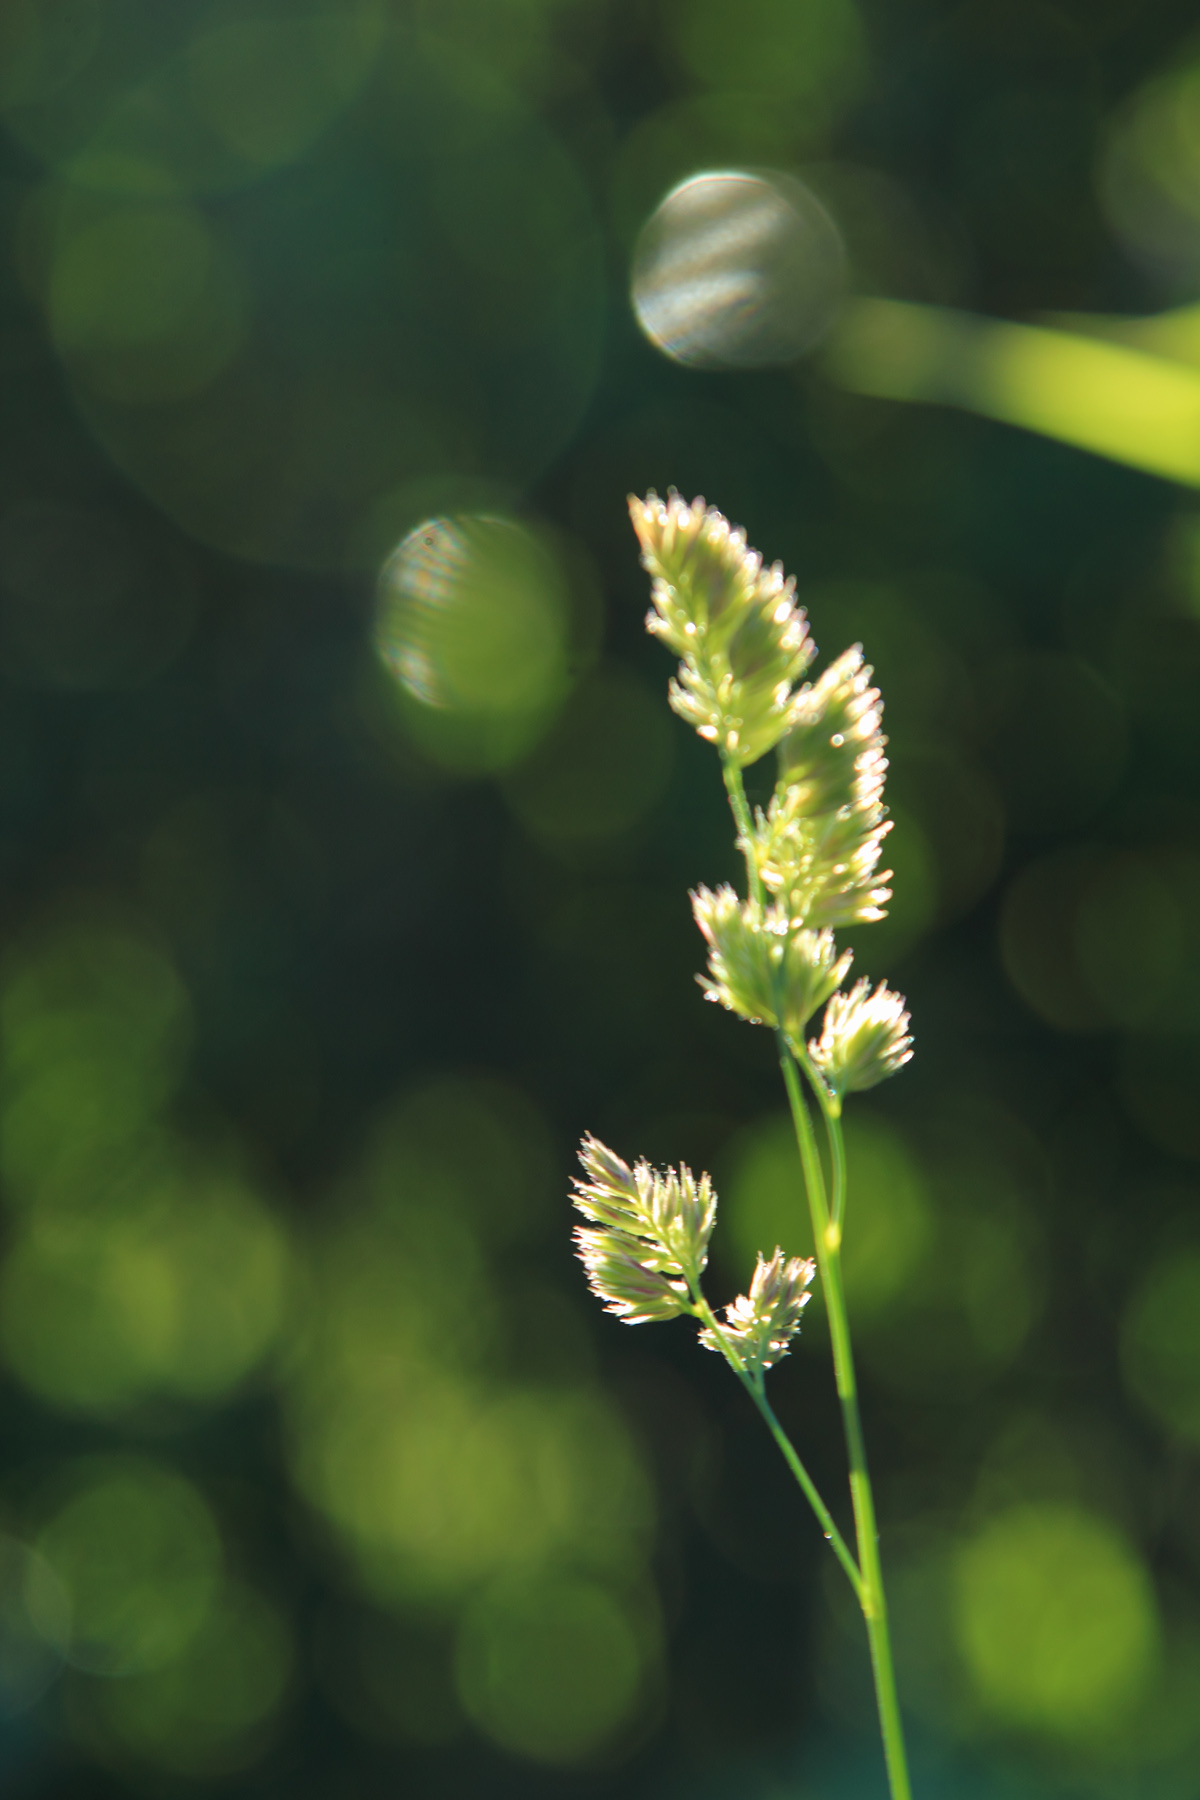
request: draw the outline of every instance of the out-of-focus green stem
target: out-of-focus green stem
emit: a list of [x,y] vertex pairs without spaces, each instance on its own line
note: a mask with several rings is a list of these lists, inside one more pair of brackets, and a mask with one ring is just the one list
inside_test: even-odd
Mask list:
[[1064,330],[984,318],[934,305],[864,297],[849,304],[828,341],[823,365],[834,381],[856,392],[898,400],[948,404],[1015,425],[1193,487],[1200,487],[1200,373],[1172,353],[1171,313],[1156,330],[1156,321],[1099,321],[1107,337],[1125,336],[1123,343]]

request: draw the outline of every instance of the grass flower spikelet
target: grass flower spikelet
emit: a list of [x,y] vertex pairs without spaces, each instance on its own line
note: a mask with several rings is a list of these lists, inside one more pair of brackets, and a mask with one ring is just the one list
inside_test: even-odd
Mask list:
[[731,886],[723,886],[714,892],[702,886],[691,896],[695,919],[709,946],[708,977],[698,978],[707,997],[748,1020],[800,1036],[813,1013],[834,993],[850,967],[852,952],[838,953],[831,929],[815,930],[794,926],[780,906],[761,907],[755,900],[741,901]]
[[673,493],[665,502],[652,492],[643,500],[630,495],[630,513],[642,547],[642,562],[652,577],[652,606],[646,626],[681,658],[678,676],[670,685],[670,704],[698,733],[743,767],[773,748],[793,725],[794,684],[803,676],[815,654],[804,611],[795,604],[793,583],[778,564],[765,568],[760,554],[747,546],[745,535],[699,497],[689,505]]
[[861,645],[855,645],[838,657],[813,684],[807,686],[797,695],[792,728],[779,747],[780,778],[802,789],[805,808],[816,815],[846,807],[861,808],[881,800],[887,764],[883,751],[887,741],[881,730],[883,708],[879,690],[870,685],[873,669],[865,663]]
[[709,1240],[715,1223],[716,1199],[707,1174],[697,1180],[686,1166],[660,1174],[642,1159],[632,1168],[590,1133],[583,1141],[579,1156],[588,1180],[575,1182],[574,1203],[594,1227],[575,1227],[574,1240],[591,1288],[609,1312],[632,1324],[668,1319],[690,1309],[689,1296],[706,1265]]
[[[725,1307],[721,1334],[734,1346],[751,1375],[760,1375],[788,1354],[792,1340],[798,1331],[803,1311],[811,1297],[809,1289],[817,1268],[813,1259],[785,1258],[779,1247],[768,1261],[759,1252],[749,1294],[739,1296]],[[705,1327],[699,1339],[710,1350],[724,1352],[724,1347],[713,1331]]]
[[810,1057],[837,1098],[854,1091],[865,1091],[893,1075],[912,1058],[913,1050],[904,998],[881,982],[872,994],[869,980],[863,978],[847,993],[834,994],[826,1009],[821,1037],[808,1044]]
[[883,839],[891,828],[882,799],[887,766],[881,727],[882,705],[858,645],[839,657],[815,683],[799,692],[793,705],[797,721],[779,746],[780,776],[766,814],[758,810],[748,849],[764,885],[795,923],[816,927],[853,925],[884,918],[891,871],[878,871]]

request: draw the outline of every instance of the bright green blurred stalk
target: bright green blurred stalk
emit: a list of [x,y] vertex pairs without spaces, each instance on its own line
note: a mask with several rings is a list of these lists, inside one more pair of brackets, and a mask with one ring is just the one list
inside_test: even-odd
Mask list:
[[[575,1203],[589,1221],[575,1236],[594,1293],[630,1325],[687,1314],[699,1321],[701,1344],[725,1356],[775,1438],[851,1584],[866,1624],[892,1800],[909,1800],[910,1790],[891,1648],[873,1497],[859,1408],[841,1257],[846,1208],[846,1161],[840,1113],[845,1095],[872,1087],[901,1068],[912,1054],[903,997],[864,981],[840,991],[853,956],[836,948],[834,928],[879,920],[891,892],[878,866],[889,822],[881,799],[886,771],[881,703],[859,645],[834,660],[815,683],[802,681],[817,652],[790,580],[762,560],[716,510],[652,495],[629,503],[654,592],[647,626],[682,659],[670,703],[718,751],[747,873],[746,899],[729,887],[692,894],[695,919],[709,947],[705,997],[775,1033],[813,1227],[816,1261],[759,1253],[750,1289],[715,1316],[700,1287],[718,1202],[706,1174],[697,1181],[686,1167],[660,1174],[643,1161],[631,1168],[593,1136],[584,1140]],[[847,1447],[857,1550],[856,1560],[766,1398],[765,1372],[787,1354],[820,1268]],[[768,809],[750,812],[742,771],[774,748],[780,771]],[[829,1148],[830,1184],[826,1181],[801,1074],[823,1118]],[[825,1005],[822,1034],[805,1044],[807,1023]]]
[[950,404],[1027,429],[1190,486],[1200,486],[1200,307],[1187,307],[1146,319],[1125,320],[1085,314],[1062,321],[1068,330],[988,320],[948,308],[882,299],[860,299],[849,306],[826,348],[825,367],[835,381],[853,391],[882,398]]

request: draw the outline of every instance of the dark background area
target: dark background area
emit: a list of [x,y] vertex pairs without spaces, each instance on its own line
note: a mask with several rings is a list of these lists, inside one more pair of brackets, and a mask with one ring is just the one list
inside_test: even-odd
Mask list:
[[[845,232],[856,291],[1006,315],[1150,312],[1194,298],[1200,278],[1200,69],[1190,6],[1143,0],[854,5],[852,0],[464,0],[153,6],[138,0],[10,0],[0,20],[3,413],[0,417],[0,1166],[7,1219],[0,1282],[0,1769],[14,1795],[566,1796],[786,1800],[883,1794],[864,1648],[826,1547],[728,1372],[679,1323],[628,1330],[600,1315],[570,1254],[567,1185],[585,1128],[628,1155],[712,1169],[723,1201],[709,1293],[730,1299],[762,1247],[807,1248],[770,1038],[701,1003],[687,888],[738,873],[716,761],[670,712],[624,497],[652,486],[704,494],[795,576],[824,658],[861,638],[886,702],[896,897],[890,920],[854,935],[858,967],[909,996],[917,1057],[892,1085],[851,1108],[848,1278],[918,1793],[1191,1800],[1200,1790],[1200,512],[1188,491],[994,423],[841,393],[813,361],[743,374],[693,372],[642,339],[627,298],[633,240],[666,189],[698,168],[778,166],[807,178]],[[840,1519],[849,1512],[824,1325],[818,1309],[772,1383],[776,1406]],[[378,600],[381,564],[414,527],[453,517],[419,590]],[[466,699],[445,672],[489,607],[518,592]]]

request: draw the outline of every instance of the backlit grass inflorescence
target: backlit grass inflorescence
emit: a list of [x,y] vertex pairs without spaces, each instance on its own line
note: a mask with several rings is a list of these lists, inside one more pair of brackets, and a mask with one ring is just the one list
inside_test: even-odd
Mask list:
[[604,1301],[607,1310],[631,1324],[667,1319],[690,1308],[689,1299],[706,1265],[708,1245],[716,1218],[716,1198],[706,1174],[697,1182],[686,1165],[661,1175],[642,1159],[632,1169],[591,1134],[583,1140],[580,1156],[588,1180],[575,1183],[575,1204],[595,1228],[577,1227],[573,1236],[594,1293]]
[[[759,1253],[749,1290],[714,1314],[700,1287],[718,1204],[708,1177],[627,1164],[591,1136],[580,1152],[588,1180],[576,1183],[576,1203],[591,1223],[574,1234],[592,1289],[612,1313],[631,1325],[687,1314],[699,1321],[702,1345],[722,1353],[758,1408],[814,1512],[855,1593],[865,1620],[892,1800],[911,1800],[894,1674],[871,1485],[865,1453],[841,1264],[847,1206],[847,1167],[841,1120],[843,1099],[895,1075],[913,1056],[904,997],[865,979],[840,992],[853,955],[837,948],[835,929],[878,921],[891,897],[891,873],[878,868],[890,822],[882,799],[887,769],[881,698],[859,644],[843,652],[813,683],[803,680],[817,653],[791,579],[763,560],[714,508],[652,493],[628,502],[653,590],[647,628],[681,658],[669,703],[718,753],[748,878],[745,898],[728,885],[692,893],[693,914],[708,948],[704,995],[746,1020],[773,1030],[796,1137],[817,1260]],[[815,1269],[820,1270],[848,1456],[857,1559],[766,1398],[765,1373],[787,1354],[802,1319]],[[742,772],[773,748],[778,754],[777,778],[768,805],[751,812]],[[823,1165],[810,1111],[813,1101],[824,1121],[829,1171]],[[805,1045],[805,1027],[824,1004],[822,1032]]]
[[838,993],[828,1002],[820,1038],[809,1043],[809,1055],[839,1103],[847,1092],[865,1091],[896,1073],[913,1056],[912,1039],[908,1031],[910,1021],[903,997],[880,983],[872,994],[870,982],[863,978],[847,993]]
[[748,1020],[801,1036],[813,1013],[834,993],[851,964],[852,952],[838,954],[831,930],[796,929],[782,906],[762,906],[753,899],[742,902],[732,887],[725,885],[713,892],[703,886],[692,895],[693,915],[709,946],[709,978],[699,977],[705,996]]
[[880,920],[890,896],[890,871],[878,872],[883,839],[891,828],[882,799],[887,766],[879,691],[870,685],[872,669],[864,663],[861,646],[854,646],[830,665],[817,682],[803,689],[793,705],[796,721],[779,746],[780,779],[766,812],[758,810],[748,846],[763,884],[799,926],[841,926]]
[[732,1345],[752,1375],[759,1375],[787,1355],[793,1339],[799,1329],[802,1314],[811,1297],[809,1288],[817,1269],[813,1259],[787,1258],[779,1247],[768,1261],[759,1253],[748,1295],[740,1295],[725,1307],[720,1334],[707,1326],[700,1332],[700,1341],[706,1348],[727,1354],[727,1345]]
[[673,494],[665,503],[652,493],[644,500],[630,499],[630,512],[643,550],[642,562],[652,577],[652,606],[646,626],[681,658],[678,679],[671,684],[669,701],[678,714],[741,767],[754,762],[776,745],[793,725],[793,684],[805,673],[815,654],[803,610],[794,603],[794,581],[785,578],[780,564],[765,569],[759,554],[747,547],[744,533],[731,528],[723,516],[697,499],[690,507]]
[[717,1197],[706,1174],[698,1182],[686,1166],[658,1173],[643,1160],[631,1167],[590,1133],[583,1140],[579,1154],[587,1180],[574,1182],[574,1204],[591,1223],[575,1229],[576,1246],[592,1290],[608,1311],[630,1325],[669,1319],[685,1312],[701,1322],[700,1342],[723,1355],[742,1379],[761,1384],[762,1373],[785,1355],[799,1327],[816,1266],[812,1260],[786,1258],[779,1248],[769,1261],[759,1256],[749,1291],[725,1306],[725,1321],[719,1323],[704,1299],[700,1285],[716,1215]]

